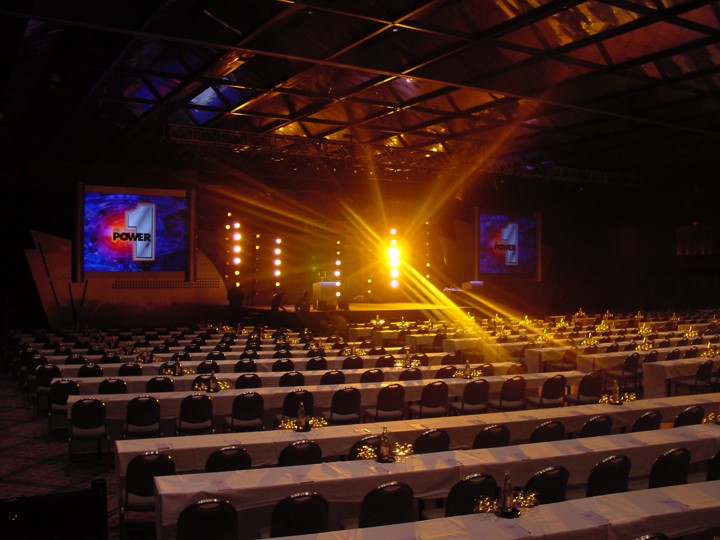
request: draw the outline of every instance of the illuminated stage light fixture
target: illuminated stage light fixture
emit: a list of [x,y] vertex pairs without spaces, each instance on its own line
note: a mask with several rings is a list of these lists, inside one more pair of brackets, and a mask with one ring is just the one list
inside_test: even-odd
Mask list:
[[429,281],[431,278],[431,271],[430,269],[431,265],[430,261],[431,257],[430,234],[431,234],[430,227],[430,222],[426,220],[425,225],[425,233],[426,237],[425,246],[425,265],[426,271],[425,278]]
[[396,236],[398,231],[393,227],[390,231],[391,237],[389,241],[389,246],[387,251],[388,257],[388,264],[390,269],[389,274],[391,279],[389,283],[391,288],[398,288],[400,275],[400,261],[401,253]]
[[334,295],[339,298],[341,295],[340,286],[341,288],[341,274],[342,276],[341,267],[342,263],[341,254],[341,241],[337,239],[336,244],[336,252],[335,269],[333,273],[334,274],[335,282],[337,289]]
[[273,262],[273,275],[275,280],[274,287],[280,287],[281,283],[281,277],[282,273],[281,269],[282,261],[282,246],[281,248],[282,240],[279,236],[274,241],[275,245],[273,249],[273,253],[274,257]]
[[241,225],[238,221],[232,220],[232,213],[228,211],[227,216],[229,221],[225,225],[226,234],[225,241],[227,246],[225,251],[227,256],[225,264],[227,270],[224,278],[229,281],[233,287],[239,287],[241,284],[240,280],[241,272],[242,235],[240,231]]

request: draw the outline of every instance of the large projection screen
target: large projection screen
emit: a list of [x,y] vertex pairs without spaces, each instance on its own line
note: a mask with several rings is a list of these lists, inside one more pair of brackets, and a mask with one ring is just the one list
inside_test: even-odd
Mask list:
[[92,277],[126,277],[178,279],[190,279],[192,274],[192,244],[194,236],[193,201],[192,192],[184,190],[87,185],[82,185],[78,195],[78,228],[76,244],[76,274],[79,281]]
[[510,214],[482,212],[478,211],[476,223],[477,245],[477,273],[478,279],[490,277],[517,277],[540,280],[541,219],[539,213],[525,214]]

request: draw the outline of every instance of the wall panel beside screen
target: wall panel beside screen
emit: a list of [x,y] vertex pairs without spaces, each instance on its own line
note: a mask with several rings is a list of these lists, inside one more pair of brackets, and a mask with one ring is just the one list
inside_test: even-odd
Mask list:
[[125,188],[113,186],[98,186],[82,185],[79,190],[78,201],[78,227],[75,245],[75,281],[82,281],[90,277],[112,277],[119,278],[148,277],[192,280],[194,273],[194,191],[148,188]]

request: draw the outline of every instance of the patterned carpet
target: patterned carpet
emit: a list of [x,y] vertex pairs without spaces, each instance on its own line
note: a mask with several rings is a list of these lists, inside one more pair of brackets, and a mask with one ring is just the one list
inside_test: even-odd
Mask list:
[[[73,455],[72,460],[68,459],[67,431],[61,425],[48,441],[48,421],[44,414],[35,415],[32,406],[14,378],[4,365],[0,371],[0,499],[57,493],[65,491],[89,488],[92,479],[101,477],[107,480],[108,491],[109,539],[119,539],[117,488],[117,483],[114,471],[114,455],[105,453],[99,461],[95,452],[85,453],[81,447]],[[138,513],[128,513],[126,520],[126,540],[143,540],[155,538],[154,529],[154,514]]]

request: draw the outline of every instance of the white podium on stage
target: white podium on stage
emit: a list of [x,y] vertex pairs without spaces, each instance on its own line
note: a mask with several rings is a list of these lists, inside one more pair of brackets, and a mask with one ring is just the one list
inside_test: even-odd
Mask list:
[[324,282],[314,282],[312,288],[312,300],[317,310],[332,310],[337,309],[337,304],[338,300],[336,294],[338,290],[336,282],[322,281]]

